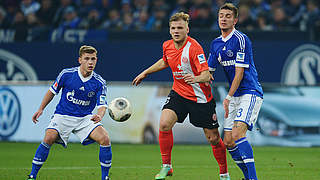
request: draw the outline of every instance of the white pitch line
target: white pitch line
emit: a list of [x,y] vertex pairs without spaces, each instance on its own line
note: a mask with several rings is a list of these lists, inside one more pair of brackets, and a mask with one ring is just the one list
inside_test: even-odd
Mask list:
[[[92,167],[44,167],[40,169],[55,170],[71,170],[88,169],[96,169],[101,167],[97,165],[98,166]],[[134,169],[138,168],[147,169],[153,169],[157,167],[143,166],[112,166],[113,170],[114,168],[119,169]],[[200,168],[213,168],[210,166],[174,166],[174,168]],[[31,168],[31,167],[26,168],[26,167],[8,168],[0,167],[0,170],[27,170]],[[236,168],[236,166],[230,166],[227,168]]]

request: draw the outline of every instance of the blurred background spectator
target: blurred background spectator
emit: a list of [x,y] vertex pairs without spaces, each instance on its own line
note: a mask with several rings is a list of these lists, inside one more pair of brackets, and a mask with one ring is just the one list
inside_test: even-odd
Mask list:
[[85,29],[104,29],[116,31],[163,31],[167,30],[169,17],[176,12],[183,11],[189,14],[191,18],[190,22],[192,27],[196,30],[218,30],[217,19],[218,8],[227,1],[236,4],[239,8],[239,21],[237,26],[240,30],[245,31],[259,30],[262,31],[300,31],[311,32],[318,36],[320,29],[320,19],[319,0],[218,0],[114,0],[0,0],[0,28],[5,29],[11,28],[21,32],[27,30],[34,33],[40,33],[44,30],[49,31],[58,30],[62,32],[66,29],[70,28]]

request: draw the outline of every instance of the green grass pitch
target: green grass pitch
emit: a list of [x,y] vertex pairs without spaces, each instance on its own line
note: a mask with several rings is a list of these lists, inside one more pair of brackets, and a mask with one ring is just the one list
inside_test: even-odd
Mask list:
[[[257,173],[260,180],[320,180],[320,148],[298,148],[276,147],[253,147],[254,151]],[[85,146],[78,144],[71,143],[66,150],[60,145],[54,145],[51,150],[48,159],[40,171],[37,180],[100,180],[100,168],[98,158],[99,146],[96,144]],[[112,144],[113,158],[110,178],[113,180],[152,180],[155,174],[159,171],[161,163],[161,159],[158,145]],[[219,173],[217,164],[212,154],[210,145],[174,145],[172,156],[174,171],[174,176],[166,178],[169,180],[218,180]],[[39,143],[16,143],[0,142],[0,180],[15,180],[26,179],[26,175],[30,172],[31,162]],[[229,171],[232,180],[241,180],[242,174],[232,160],[229,154],[227,154]]]

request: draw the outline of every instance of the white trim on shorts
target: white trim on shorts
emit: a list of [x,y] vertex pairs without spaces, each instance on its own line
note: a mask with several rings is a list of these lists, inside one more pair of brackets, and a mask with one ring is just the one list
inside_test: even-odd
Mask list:
[[229,117],[224,120],[224,131],[232,131],[232,129],[234,121],[240,121],[246,123],[248,126],[248,130],[252,130],[253,126],[255,123],[258,117],[259,112],[261,108],[263,100],[262,98],[256,95],[252,94],[244,94],[244,95],[237,97],[232,97],[232,98],[229,105],[229,112],[228,116]]
[[95,123],[91,120],[92,116],[93,115],[89,115],[82,117],[77,117],[65,115],[55,114],[51,120],[50,123],[47,128],[48,129],[54,129],[58,132],[59,136],[59,137],[56,141],[56,143],[61,144],[65,147],[67,147],[68,140],[70,136],[71,132],[72,133],[79,137],[81,144],[85,145],[95,142],[89,138],[88,138],[92,131],[97,127],[103,125],[99,122]]

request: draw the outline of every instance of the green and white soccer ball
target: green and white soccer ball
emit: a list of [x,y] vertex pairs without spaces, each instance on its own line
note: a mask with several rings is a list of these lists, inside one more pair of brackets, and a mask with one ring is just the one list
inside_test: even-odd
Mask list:
[[123,97],[120,97],[113,99],[110,103],[108,107],[108,112],[111,118],[116,121],[119,122],[123,122],[129,119],[132,113],[132,109],[129,100]]

